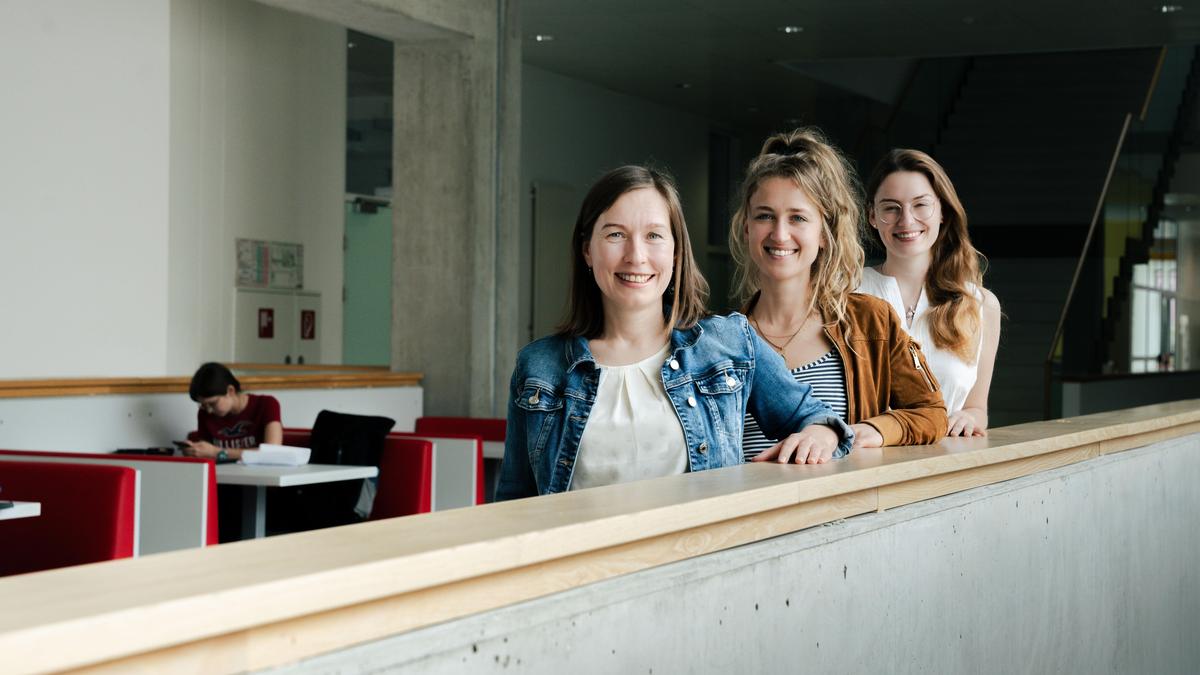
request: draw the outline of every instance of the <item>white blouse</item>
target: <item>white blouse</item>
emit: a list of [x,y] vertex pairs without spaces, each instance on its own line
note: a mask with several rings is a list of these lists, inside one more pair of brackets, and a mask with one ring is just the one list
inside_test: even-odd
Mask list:
[[581,438],[570,485],[572,490],[685,473],[688,469],[688,454],[683,429],[662,382],[661,368],[670,354],[670,343],[653,355],[638,363],[622,366],[597,365],[601,370],[597,393]]
[[[863,279],[857,291],[884,299],[893,307],[910,336],[918,342],[929,366],[941,387],[948,414],[961,410],[969,393],[977,379],[978,363],[982,350],[982,336],[977,336],[978,344],[974,362],[968,363],[952,352],[935,347],[930,334],[928,316],[930,306],[923,287],[919,296],[912,325],[907,327],[905,319],[906,310],[898,282],[894,277],[885,275],[870,267],[863,269]],[[972,289],[982,311],[982,292],[972,285]],[[979,324],[982,331],[982,315]]]

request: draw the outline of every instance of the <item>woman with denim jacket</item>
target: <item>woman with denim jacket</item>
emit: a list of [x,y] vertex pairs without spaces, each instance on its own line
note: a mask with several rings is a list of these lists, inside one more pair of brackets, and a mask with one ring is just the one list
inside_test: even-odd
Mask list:
[[522,348],[511,381],[505,452],[497,494],[497,501],[741,464],[742,416],[748,412],[781,440],[769,457],[817,464],[847,453],[854,439],[848,427],[806,387],[793,381],[780,358],[750,330],[744,316],[710,317],[704,308],[708,287],[695,264],[676,189],[667,176],[647,168],[628,165],[605,174],[584,199],[572,238],[572,284],[567,318],[557,333]]
[[[729,243],[737,268],[735,282],[751,325],[782,356],[795,379],[812,385],[816,394],[854,428],[857,448],[934,443],[947,433],[947,414],[939,387],[916,343],[907,335],[889,304],[877,298],[851,292],[859,285],[864,257],[861,241],[862,219],[853,168],[817,129],[800,129],[769,138],[746,172],[738,208],[730,226]],[[774,444],[777,434],[747,419],[742,446],[747,460]]]

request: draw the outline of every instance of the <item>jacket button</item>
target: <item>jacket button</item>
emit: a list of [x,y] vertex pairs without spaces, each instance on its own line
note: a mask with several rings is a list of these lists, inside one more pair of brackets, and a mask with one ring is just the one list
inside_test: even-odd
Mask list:
[[529,404],[536,405],[539,401],[539,394],[535,392],[528,400]]
[[725,381],[726,385],[731,388],[735,386],[736,385],[736,381],[731,377],[727,377]]
[[673,370],[679,370],[680,366],[679,362],[673,358],[669,362],[669,367]]
[[707,442],[702,442],[698,448],[698,451],[702,454],[706,454],[708,450],[708,446]]
[[687,401],[688,405],[691,407],[696,407],[697,403],[697,402],[694,396],[688,396]]

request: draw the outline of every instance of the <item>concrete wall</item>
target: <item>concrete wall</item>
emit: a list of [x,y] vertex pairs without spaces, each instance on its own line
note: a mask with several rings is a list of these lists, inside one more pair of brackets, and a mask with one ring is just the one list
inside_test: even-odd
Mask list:
[[1200,371],[1157,374],[1145,374],[1130,376],[1115,376],[1111,378],[1080,382],[1062,382],[1062,417],[1069,417],[1170,401],[1192,398],[1200,391]]
[[1200,575],[1193,563],[1200,555],[1193,515],[1200,509],[1200,435],[1191,435],[1033,476],[847,520],[635,574],[313,659],[281,671],[304,673],[366,673],[406,667],[424,673],[455,672],[746,672],[1010,673],[1015,672],[1195,672],[1200,669]]

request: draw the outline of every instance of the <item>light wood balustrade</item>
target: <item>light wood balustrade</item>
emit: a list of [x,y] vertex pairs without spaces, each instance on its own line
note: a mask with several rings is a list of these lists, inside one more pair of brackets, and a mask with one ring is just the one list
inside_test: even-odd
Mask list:
[[[398,387],[421,385],[421,373],[393,372],[373,367],[290,366],[284,375],[238,375],[243,388],[250,391],[296,389]],[[69,378],[43,379],[0,380],[0,398],[87,396],[117,394],[156,394],[187,393],[191,376],[172,377]],[[232,364],[237,371],[272,370],[260,364]]]
[[817,466],[749,465],[544,497],[0,579],[0,595],[7,609],[0,614],[0,648],[5,672],[22,673],[81,668],[98,672],[228,672],[264,668],[616,576],[784,534],[831,521],[1027,475],[1183,435],[1200,433],[1200,399],[992,430],[988,438],[946,439],[932,446],[857,451],[844,460]]

